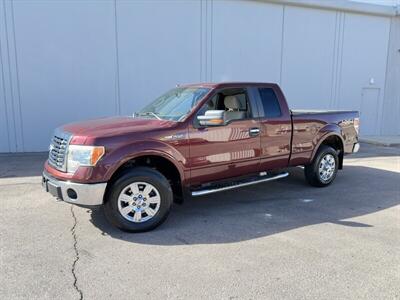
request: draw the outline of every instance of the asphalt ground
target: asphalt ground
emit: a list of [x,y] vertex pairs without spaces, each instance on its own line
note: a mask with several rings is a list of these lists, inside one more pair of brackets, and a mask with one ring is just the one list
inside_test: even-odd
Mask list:
[[125,233],[108,225],[101,209],[90,210],[57,201],[42,190],[40,181],[43,163],[46,158],[43,154],[0,155],[0,239],[1,245],[0,299],[254,299],[400,299],[400,148],[394,148],[362,145],[361,152],[345,158],[345,166],[331,186],[322,189],[307,186],[301,168],[290,169],[290,176],[281,180],[188,200],[182,205],[175,205],[167,221],[160,227],[152,232],[137,234]]

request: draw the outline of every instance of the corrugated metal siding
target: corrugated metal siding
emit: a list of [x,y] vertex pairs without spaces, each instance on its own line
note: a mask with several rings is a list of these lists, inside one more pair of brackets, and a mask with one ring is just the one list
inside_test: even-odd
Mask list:
[[[47,149],[53,128],[67,122],[116,114],[130,114],[167,89],[179,83],[205,81],[225,81],[229,80],[268,81],[281,83],[292,108],[332,108],[371,109],[370,101],[376,102],[377,115],[376,132],[389,133],[393,120],[384,116],[392,112],[384,105],[386,64],[389,50],[390,16],[377,16],[370,14],[358,14],[345,11],[285,5],[263,1],[214,1],[210,0],[188,1],[14,1],[0,0],[0,98],[0,152],[42,151]],[[380,92],[364,95],[368,89],[376,89]]]

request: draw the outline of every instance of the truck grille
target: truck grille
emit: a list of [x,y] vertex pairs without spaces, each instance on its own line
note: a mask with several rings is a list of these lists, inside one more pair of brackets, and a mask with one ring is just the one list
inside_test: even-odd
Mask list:
[[66,171],[66,159],[67,149],[69,141],[69,136],[66,134],[58,132],[59,133],[56,133],[52,139],[49,150],[49,158],[48,160],[49,164],[57,169],[62,171]]

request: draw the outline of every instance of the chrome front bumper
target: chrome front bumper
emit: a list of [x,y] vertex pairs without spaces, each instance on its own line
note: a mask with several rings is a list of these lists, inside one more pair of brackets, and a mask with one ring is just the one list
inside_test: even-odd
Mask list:
[[74,204],[86,206],[90,206],[99,205],[103,204],[103,199],[107,183],[86,184],[76,183],[68,181],[63,181],[56,179],[48,174],[47,172],[43,172],[42,177],[42,185],[44,189],[55,197],[63,201]]

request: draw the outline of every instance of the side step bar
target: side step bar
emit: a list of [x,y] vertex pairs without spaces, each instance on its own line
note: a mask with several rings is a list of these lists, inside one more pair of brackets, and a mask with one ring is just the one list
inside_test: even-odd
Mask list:
[[243,181],[239,183],[232,185],[223,187],[206,189],[195,191],[194,190],[191,194],[193,197],[206,195],[219,192],[238,188],[252,185],[264,182],[272,181],[286,177],[290,174],[286,172],[270,177],[266,178],[254,179],[250,181]]

